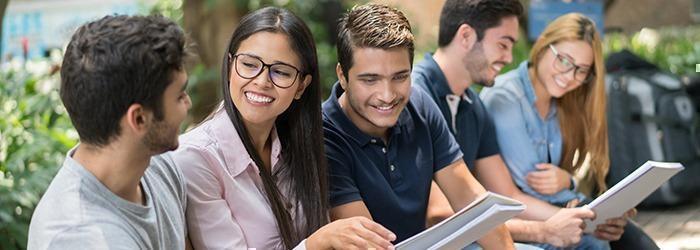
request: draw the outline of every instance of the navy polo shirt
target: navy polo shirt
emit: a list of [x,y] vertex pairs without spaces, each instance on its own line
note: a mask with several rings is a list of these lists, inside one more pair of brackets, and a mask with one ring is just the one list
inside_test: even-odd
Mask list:
[[385,145],[382,139],[370,136],[361,131],[349,118],[340,107],[337,99],[344,91],[336,81],[329,99],[322,104],[326,154],[328,161],[330,180],[330,204],[334,207],[355,201],[363,200],[374,220],[395,233],[399,242],[425,230],[426,211],[432,178],[435,172],[461,159],[462,155],[458,146],[436,106],[424,92],[412,87],[409,102],[400,114],[396,125],[390,129],[389,144]]
[[[473,90],[467,89],[462,95],[458,96],[453,95],[446,78],[444,74],[430,54],[427,52],[423,60],[415,66],[411,76],[413,84],[426,92],[438,106],[452,133],[459,144],[464,155],[464,160],[468,167],[473,170],[475,161],[482,158],[498,154],[500,153],[495,129],[493,121],[479,97]],[[449,103],[453,103],[453,108]]]

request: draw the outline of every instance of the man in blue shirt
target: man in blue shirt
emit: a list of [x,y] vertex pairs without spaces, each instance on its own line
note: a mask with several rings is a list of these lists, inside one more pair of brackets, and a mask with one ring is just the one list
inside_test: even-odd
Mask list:
[[[514,184],[507,168],[500,155],[493,122],[477,94],[469,88],[473,83],[486,87],[492,86],[496,76],[504,66],[512,61],[511,50],[518,37],[518,17],[522,12],[522,7],[517,0],[447,0],[441,12],[438,49],[433,55],[426,54],[424,60],[418,64],[412,74],[414,84],[428,93],[437,105],[464,153],[464,160],[474,175],[488,190],[512,197],[525,203],[528,209],[518,217],[506,223],[515,241],[544,243],[554,247],[563,247],[578,244],[582,236],[582,220],[594,216],[591,210],[584,208],[558,208],[524,193]],[[436,223],[454,213],[439,189],[433,187],[428,214],[428,224]],[[557,183],[555,176],[565,174],[563,170],[553,168],[540,173],[546,181],[562,188],[573,188],[573,182]],[[616,240],[622,234],[624,223],[612,225],[616,230],[599,234],[605,240]],[[578,247],[595,247],[597,242],[592,239]]]
[[[355,216],[363,216],[373,219],[397,234],[397,242],[403,241],[425,229],[426,208],[432,179],[443,190],[453,209],[461,209],[485,191],[467,169],[458,146],[434,103],[422,91],[412,90],[410,77],[413,51],[413,38],[408,21],[402,13],[395,9],[381,5],[370,4],[353,8],[341,21],[337,43],[339,60],[336,70],[339,80],[335,85],[329,99],[323,103],[325,142],[330,174],[331,218],[337,219]],[[509,249],[513,247],[512,241],[504,226],[500,226],[478,241],[482,246],[497,249]]]

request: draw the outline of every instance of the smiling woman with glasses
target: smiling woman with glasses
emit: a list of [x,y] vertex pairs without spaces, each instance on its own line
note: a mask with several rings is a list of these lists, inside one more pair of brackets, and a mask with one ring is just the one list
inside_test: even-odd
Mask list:
[[[588,17],[577,13],[571,13],[558,18],[548,25],[533,45],[528,61],[522,62],[518,68],[497,78],[494,88],[485,88],[481,93],[481,98],[494,120],[501,154],[509,169],[516,184],[525,192],[537,198],[562,207],[589,201],[606,190],[605,179],[609,168],[604,71],[601,40],[594,24]],[[577,249],[610,249],[608,242],[616,242],[624,235],[626,245],[632,249],[655,249],[653,241],[632,223],[627,223],[627,217],[635,214],[637,210],[631,210],[623,216],[609,220],[608,224],[597,227],[594,234],[583,236]],[[544,245],[545,250],[552,247]]]
[[188,190],[186,216],[189,236],[195,249],[326,249],[347,247],[384,249],[391,245],[391,232],[369,219],[357,217],[329,222],[328,179],[324,152],[321,110],[321,89],[315,44],[308,28],[303,21],[288,10],[275,7],[267,7],[246,15],[233,33],[223,58],[221,83],[224,101],[206,120],[180,137],[181,148],[173,153],[173,158],[186,177]]

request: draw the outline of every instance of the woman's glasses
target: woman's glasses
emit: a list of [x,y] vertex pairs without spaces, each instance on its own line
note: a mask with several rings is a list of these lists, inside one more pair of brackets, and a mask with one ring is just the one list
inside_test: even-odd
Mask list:
[[582,83],[587,83],[592,79],[594,75],[591,71],[590,67],[584,67],[576,65],[574,62],[565,56],[561,55],[554,47],[554,46],[550,44],[549,47],[552,51],[555,56],[555,58],[553,62],[553,66],[558,72],[562,73],[566,73],[574,70],[574,79]]
[[255,56],[244,54],[238,54],[233,56],[233,61],[236,72],[241,77],[247,79],[253,79],[260,75],[267,66],[268,70],[268,76],[274,85],[280,88],[289,88],[294,84],[300,72],[296,67],[281,62],[277,63],[269,64],[264,63],[261,59]]

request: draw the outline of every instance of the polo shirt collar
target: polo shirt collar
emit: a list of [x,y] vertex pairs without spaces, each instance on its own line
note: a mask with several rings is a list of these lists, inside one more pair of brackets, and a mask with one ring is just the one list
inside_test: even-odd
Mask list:
[[[368,135],[359,129],[350,119],[339,105],[338,98],[345,92],[337,81],[333,86],[328,100],[323,103],[323,109],[328,118],[335,126],[338,129],[348,137],[353,139],[357,144],[363,147],[371,143],[376,142],[377,138]],[[391,129],[391,135],[390,139],[402,133],[400,127],[406,125],[410,118],[405,106],[404,108],[399,116],[397,123]],[[416,91],[413,88],[412,91]]]
[[423,65],[424,71],[429,81],[433,83],[434,89],[439,98],[445,99],[450,104],[451,99],[456,101],[460,98],[465,101],[471,104],[472,100],[469,96],[466,91],[460,95],[455,95],[449,87],[446,77],[441,69],[430,53],[426,53],[424,56],[425,63]]

